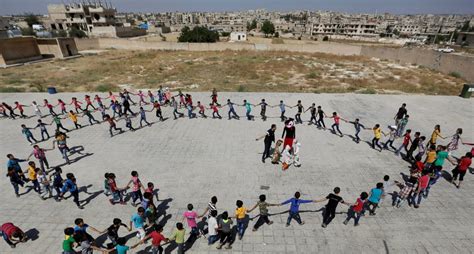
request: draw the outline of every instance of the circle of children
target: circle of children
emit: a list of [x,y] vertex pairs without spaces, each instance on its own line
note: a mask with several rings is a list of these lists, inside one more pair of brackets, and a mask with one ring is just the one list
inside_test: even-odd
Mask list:
[[[459,144],[472,145],[461,141],[462,129],[457,129],[447,145],[437,145],[439,138],[446,139],[441,133],[440,125],[436,125],[428,141],[417,131],[412,138],[412,130],[406,128],[409,118],[405,103],[394,116],[395,124],[388,126],[388,132],[383,131],[378,123],[372,128],[367,128],[357,119],[351,121],[343,118],[335,112],[328,116],[320,107],[313,104],[305,110],[300,100],[295,106],[288,106],[282,101],[277,105],[271,106],[262,99],[260,103],[255,105],[244,100],[242,104],[237,104],[228,99],[226,105],[228,109],[228,119],[239,119],[234,106],[245,106],[247,120],[255,120],[251,113],[252,107],[261,106],[260,116],[263,121],[267,120],[266,111],[267,107],[278,107],[281,113],[281,121],[285,123],[282,138],[275,142],[276,125],[274,123],[266,134],[256,140],[264,139],[264,149],[262,163],[271,156],[273,164],[278,164],[282,155],[282,167],[284,171],[291,165],[300,166],[299,155],[300,144],[296,138],[295,125],[303,123],[301,115],[309,110],[311,117],[308,124],[314,124],[320,129],[326,129],[325,119],[332,118],[331,132],[344,137],[339,127],[342,121],[350,124],[355,128],[354,141],[360,143],[359,133],[363,130],[372,130],[374,134],[371,144],[373,149],[384,150],[393,150],[397,156],[404,150],[404,158],[412,164],[411,169],[404,182],[390,181],[387,175],[368,193],[363,191],[354,203],[345,202],[340,195],[340,188],[336,187],[333,192],[319,200],[300,200],[300,193],[296,192],[292,198],[280,203],[267,203],[265,195],[259,195],[259,201],[250,209],[246,209],[241,200],[237,200],[235,214],[230,214],[226,211],[218,214],[217,199],[214,195],[203,213],[198,215],[192,204],[188,205],[181,222],[176,223],[175,231],[167,238],[162,234],[163,225],[157,224],[158,214],[154,199],[159,200],[153,182],[143,186],[136,171],[131,171],[131,178],[126,187],[118,188],[114,173],[106,173],[104,182],[105,194],[111,195],[110,204],[125,204],[124,199],[125,192],[131,186],[132,206],[140,206],[132,216],[128,225],[118,218],[113,219],[113,225],[102,231],[86,224],[82,218],[76,218],[74,227],[64,229],[63,254],[76,253],[75,249],[80,248],[81,253],[91,253],[95,250],[107,253],[115,250],[121,254],[151,239],[151,252],[162,253],[163,245],[171,243],[181,254],[185,251],[189,242],[203,236],[207,238],[209,245],[218,241],[217,249],[230,248],[234,240],[233,232],[237,233],[239,240],[244,236],[246,214],[258,208],[259,212],[253,231],[257,231],[262,225],[274,223],[270,220],[269,207],[291,204],[288,212],[287,227],[293,219],[300,225],[304,224],[299,213],[299,206],[304,203],[328,201],[324,209],[322,227],[326,227],[335,216],[336,208],[339,203],[349,206],[347,216],[343,223],[347,224],[352,218],[356,227],[367,209],[370,215],[375,215],[375,211],[391,187],[398,187],[400,191],[394,191],[392,205],[399,208],[406,201],[417,209],[422,199],[427,198],[430,190],[442,175],[444,165],[447,160],[455,166],[452,172],[452,182],[458,189],[471,163],[472,151],[456,161],[449,153],[458,149]],[[175,120],[185,115],[179,109],[185,108],[189,118],[197,118],[196,108],[201,118],[206,118],[205,109],[212,109],[212,118],[222,119],[218,111],[222,106],[217,101],[217,92],[213,89],[209,108],[200,102],[194,106],[191,95],[179,92],[177,96],[172,96],[170,90],[160,88],[156,96],[150,91],[146,94],[141,91],[135,94],[125,89],[117,95],[110,92],[107,98],[85,96],[85,107],[76,97],[68,104],[59,98],[55,106],[45,98],[41,106],[35,102],[29,105],[14,102],[15,107],[3,102],[0,108],[1,114],[6,118],[27,117],[24,113],[25,107],[31,107],[38,118],[36,126],[21,125],[22,131],[28,142],[33,146],[33,150],[26,160],[16,158],[13,154],[8,154],[8,175],[16,195],[20,198],[19,187],[30,181],[35,191],[44,199],[52,197],[55,189],[54,199],[59,202],[68,191],[78,207],[82,209],[76,179],[72,173],[67,173],[63,180],[61,167],[55,167],[52,174],[48,177],[49,164],[45,154],[57,146],[65,161],[69,163],[70,150],[66,142],[68,129],[63,126],[61,120],[68,117],[77,129],[84,127],[79,121],[79,117],[87,117],[90,125],[102,123],[93,117],[93,111],[100,111],[103,122],[108,122],[110,137],[114,136],[114,132],[123,132],[122,128],[117,127],[117,121],[125,120],[125,125],[130,131],[135,131],[131,119],[138,115],[140,119],[140,128],[144,124],[151,126],[146,117],[146,113],[155,110],[156,117],[164,122],[161,106],[170,106]],[[17,243],[26,241],[27,237],[21,229],[11,223],[6,223],[1,226],[0,231],[5,241],[13,248]],[[50,138],[47,126],[54,123],[56,127],[52,149],[40,148],[31,130],[39,128],[42,142]],[[131,232],[134,227],[140,240],[133,246],[126,246],[126,238],[118,236],[121,226]],[[97,244],[96,239],[89,234],[88,229],[102,235],[106,233],[110,242],[107,247]],[[298,109],[294,119],[285,117],[286,107]],[[131,105],[136,105],[130,95],[138,96],[139,114],[132,112]],[[46,108],[53,119],[50,123],[43,121],[45,116],[41,108]],[[190,238],[185,241],[184,219],[190,228]],[[196,220],[204,217],[207,227],[198,227]],[[28,161],[28,170],[24,174],[19,163]],[[400,146],[394,148],[394,143],[397,138],[403,139]],[[379,144],[383,134],[388,137],[384,144]],[[33,161],[29,161],[32,156],[36,157],[40,167]],[[273,143],[275,143],[273,156],[269,155]],[[110,107],[104,105],[104,100],[110,100]],[[72,105],[74,110],[66,110],[67,105]],[[153,107],[149,110],[143,109],[148,105]],[[236,220],[235,232],[232,219]],[[59,112],[54,111],[59,106]],[[112,117],[107,111],[111,110]]]

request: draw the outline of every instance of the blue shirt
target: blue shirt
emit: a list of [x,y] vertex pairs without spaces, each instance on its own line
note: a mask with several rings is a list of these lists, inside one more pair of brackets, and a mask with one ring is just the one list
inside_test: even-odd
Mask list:
[[62,193],[65,193],[67,191],[72,192],[70,193],[77,191],[77,186],[72,180],[68,179],[67,179],[63,186],[61,190]]
[[299,212],[299,205],[305,203],[310,203],[313,201],[311,200],[304,200],[293,198],[290,199],[282,203],[282,205],[284,205],[290,203],[291,203],[290,210],[290,212],[295,213]]
[[373,203],[379,203],[381,196],[383,192],[383,190],[382,189],[374,188],[371,190],[371,194],[368,200]]
[[229,110],[232,110],[233,108],[233,103],[232,102],[228,102],[227,104],[229,108]]
[[77,224],[74,228],[75,233],[76,232],[80,231],[86,233],[87,228],[89,227],[88,224],[85,224],[81,227],[77,226]]
[[283,113],[285,110],[285,104],[284,103],[280,103],[280,109]]
[[130,248],[130,247],[122,245],[118,245],[114,248],[116,248],[117,254],[126,254],[127,252]]
[[7,162],[7,168],[13,167],[11,168],[13,168],[18,172],[22,170],[19,164],[19,162],[23,162],[26,160],[20,160],[15,158],[13,159],[9,159]]
[[135,228],[143,228],[144,224],[144,218],[137,213],[136,213],[132,215],[131,220],[133,223]]

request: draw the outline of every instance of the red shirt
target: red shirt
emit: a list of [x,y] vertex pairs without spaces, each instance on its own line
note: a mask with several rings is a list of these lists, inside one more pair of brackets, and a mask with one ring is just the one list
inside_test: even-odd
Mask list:
[[212,105],[212,108],[214,112],[218,112],[218,107],[216,105]]
[[161,107],[159,103],[157,102],[156,101],[153,105],[155,109],[156,108],[158,110],[160,110],[160,106]]
[[334,116],[334,120],[335,124],[339,124],[340,117],[338,116]]
[[111,179],[109,179],[108,182],[109,186],[111,191],[114,192],[118,191],[118,190],[115,180]]
[[425,176],[421,176],[418,180],[418,183],[419,189],[426,189],[428,186],[429,181],[430,177],[427,175],[423,175]]
[[418,172],[422,172],[424,168],[424,163],[420,161],[418,161],[414,164],[416,164],[416,169],[417,167]]
[[462,172],[468,171],[467,170],[469,166],[470,166],[472,162],[471,158],[466,157],[462,157],[458,165],[458,170]]
[[410,134],[408,133],[406,134],[405,134],[403,142],[404,145],[408,144],[410,140]]
[[90,99],[90,97],[85,97],[85,102],[86,100],[87,104],[92,104],[92,103]]
[[17,105],[17,106],[20,112],[23,111],[24,111],[23,106],[24,105],[18,104]]
[[12,234],[17,231],[19,230],[22,231],[17,227],[13,225],[15,224],[9,223],[4,223],[0,228],[0,229],[3,233],[4,234],[9,238],[11,238]]
[[353,211],[356,212],[361,212],[363,208],[364,204],[364,201],[359,198],[358,198],[355,205],[353,207]]
[[152,238],[152,245],[155,246],[159,246],[161,242],[161,241],[165,240],[165,238],[161,233],[154,231],[148,235]]

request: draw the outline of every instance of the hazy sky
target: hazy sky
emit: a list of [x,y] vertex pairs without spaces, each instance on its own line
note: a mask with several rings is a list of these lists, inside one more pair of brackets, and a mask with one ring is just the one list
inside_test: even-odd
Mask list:
[[[396,14],[408,14],[423,13],[446,14],[456,13],[463,14],[474,14],[474,0],[111,0],[113,4],[117,7],[118,11],[153,12],[176,11],[218,11],[229,10],[227,11],[263,8],[270,10],[327,10],[347,12],[378,13],[388,12]],[[61,3],[61,0],[0,0],[0,15],[19,14],[26,12],[30,12],[47,14],[47,3]],[[63,0],[67,3],[72,0]]]

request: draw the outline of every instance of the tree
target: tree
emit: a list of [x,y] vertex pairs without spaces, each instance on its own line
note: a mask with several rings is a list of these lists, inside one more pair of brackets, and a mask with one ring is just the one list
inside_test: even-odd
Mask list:
[[31,13],[28,13],[24,15],[26,15],[26,16],[24,20],[28,25],[30,27],[31,27],[35,24],[41,24],[41,23],[36,15],[35,15]]
[[70,31],[69,29],[69,35],[70,37],[81,38],[87,37],[86,33],[83,31],[75,27],[72,27]]
[[181,42],[201,43],[204,42],[211,43],[219,41],[219,36],[218,32],[209,30],[208,28],[200,26],[196,26],[191,30],[189,27],[185,26],[182,30],[180,36],[178,37],[178,41]]
[[271,35],[275,33],[275,28],[272,22],[271,22],[267,20],[265,21],[264,21],[262,25],[261,32],[263,32],[265,35],[266,38],[270,33]]
[[26,28],[21,28],[21,32],[23,36],[36,36],[36,34],[32,28],[30,27]]
[[247,22],[247,31],[250,31],[257,28],[257,22],[255,18],[251,23],[249,22]]
[[51,33],[53,38],[60,37],[58,38],[64,37],[68,37],[68,35],[67,31],[63,30],[53,30]]

